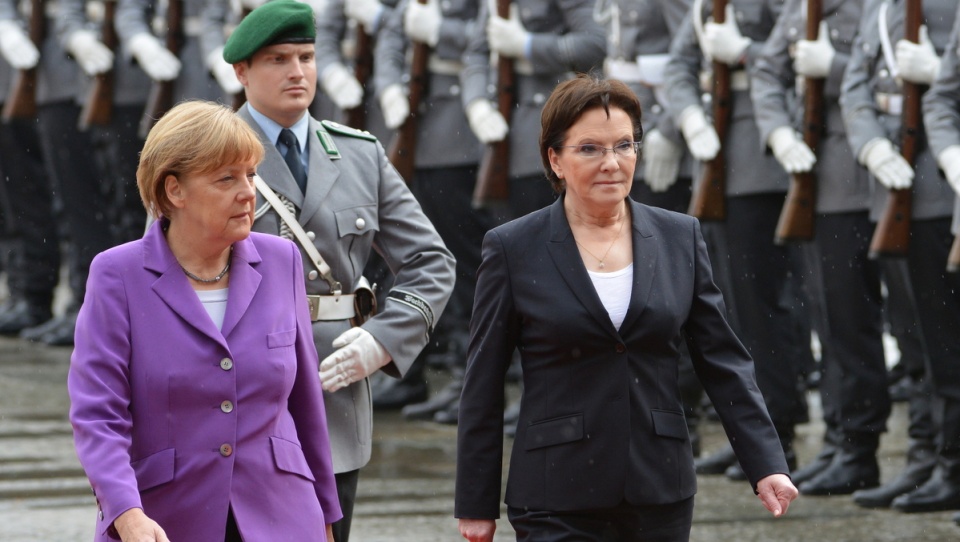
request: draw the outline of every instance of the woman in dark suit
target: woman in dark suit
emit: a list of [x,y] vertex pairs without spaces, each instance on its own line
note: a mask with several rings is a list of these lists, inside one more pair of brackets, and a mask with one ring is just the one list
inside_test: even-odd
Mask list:
[[251,233],[256,198],[253,179],[264,152],[256,133],[227,107],[206,102],[186,102],[170,110],[150,132],[140,157],[137,179],[144,205],[156,219],[142,239],[107,250],[94,258],[83,305],[79,312],[68,384],[77,454],[94,489],[99,509],[95,541],[174,541],[307,540],[332,539],[330,525],[341,517],[335,484],[321,388],[299,249],[291,242],[275,236]]
[[697,481],[677,381],[680,344],[685,336],[695,368],[715,406],[747,476],[764,505],[775,517],[784,514],[796,494],[775,430],[756,385],[752,360],[726,321],[722,297],[714,282],[698,222],[692,217],[639,204],[629,198],[642,133],[640,104],[623,83],[583,75],[558,85],[543,110],[540,146],[544,169],[560,196],[555,204],[490,231],[484,239],[459,425],[456,508],[461,534],[470,541],[492,541],[500,503],[504,377],[515,348],[520,350],[524,383],[520,420],[512,452],[505,502],[518,540],[688,540]]

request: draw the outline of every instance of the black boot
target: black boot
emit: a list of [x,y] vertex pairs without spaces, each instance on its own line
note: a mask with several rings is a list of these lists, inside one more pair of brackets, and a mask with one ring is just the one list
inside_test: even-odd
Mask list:
[[51,305],[52,295],[44,299],[28,297],[12,298],[0,306],[0,334],[7,335],[16,335],[23,329],[39,325],[52,318]]
[[875,457],[879,442],[879,433],[851,432],[846,434],[840,450],[834,457],[829,466],[818,474],[800,485],[799,490],[803,495],[848,495],[860,489],[876,487],[879,483],[879,468]]
[[942,456],[932,475],[925,483],[915,490],[897,497],[892,502],[892,508],[906,513],[930,512],[960,509],[960,462],[955,459],[944,460]]
[[732,448],[729,444],[722,449],[704,458],[695,460],[695,470],[697,474],[711,475],[716,474],[724,474],[727,469],[737,463],[736,457]]
[[803,467],[796,470],[791,473],[791,477],[794,484],[798,486],[802,483],[813,478],[830,465],[835,455],[839,452],[842,439],[842,433],[836,428],[828,428],[824,435],[823,446],[817,456],[809,463]]
[[913,443],[908,450],[906,466],[896,478],[877,488],[856,491],[853,495],[853,501],[859,506],[866,508],[888,508],[895,498],[899,496],[915,490],[925,483],[931,476],[937,462],[937,456],[934,444],[931,442]]

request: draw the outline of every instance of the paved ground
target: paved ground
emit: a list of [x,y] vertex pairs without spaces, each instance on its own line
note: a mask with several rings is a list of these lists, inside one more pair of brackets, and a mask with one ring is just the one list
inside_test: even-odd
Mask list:
[[[0,542],[71,542],[91,539],[95,510],[89,488],[73,452],[71,435],[66,416],[68,405],[64,384],[70,350],[35,346],[16,340],[0,338]],[[362,472],[353,536],[354,541],[414,542],[453,541],[459,539],[452,513],[456,428],[404,421],[396,413],[380,413],[375,420],[375,444],[373,461]],[[859,509],[847,497],[799,498],[785,517],[774,521],[765,511],[746,483],[734,483],[722,477],[701,477],[692,541],[960,541],[960,528],[951,523],[952,512],[912,515]],[[906,405],[898,404],[882,442],[882,467],[885,480],[893,476],[904,465]],[[800,427],[797,446],[801,464],[817,454],[823,425],[812,423]],[[720,447],[725,439],[716,423],[704,429],[704,447],[707,451]],[[507,521],[500,521],[497,540],[512,540],[512,532]],[[817,395],[810,395],[812,419],[818,416]]]

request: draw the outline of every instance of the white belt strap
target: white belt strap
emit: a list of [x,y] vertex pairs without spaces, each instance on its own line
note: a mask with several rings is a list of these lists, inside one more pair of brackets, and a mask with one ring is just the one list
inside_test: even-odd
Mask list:
[[886,63],[891,75],[895,78],[899,77],[898,69],[892,43],[891,44],[887,21],[887,11],[890,3],[885,1],[881,5],[878,12],[878,24],[880,44]]

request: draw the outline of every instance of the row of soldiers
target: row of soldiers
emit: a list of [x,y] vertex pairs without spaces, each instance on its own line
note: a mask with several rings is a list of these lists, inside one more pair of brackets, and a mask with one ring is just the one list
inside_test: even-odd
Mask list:
[[[542,207],[554,197],[541,169],[537,148],[540,109],[555,85],[575,73],[601,69],[635,89],[644,110],[644,152],[632,193],[641,202],[685,212],[704,186],[720,192],[723,211],[694,209],[702,217],[715,271],[737,332],[755,359],[758,381],[792,467],[794,428],[808,418],[802,382],[813,357],[809,338],[815,332],[822,348],[821,400],[827,429],[819,456],[793,473],[801,492],[812,495],[851,494],[863,506],[891,506],[906,512],[960,508],[960,295],[960,275],[944,270],[953,237],[960,229],[960,133],[957,7],[951,0],[560,0],[381,2],[377,0],[311,0],[317,22],[318,95],[313,116],[348,121],[387,142],[416,118],[412,171],[404,172],[420,204],[457,259],[457,286],[433,342],[447,352],[453,381],[429,399],[423,374],[430,348],[403,380],[374,389],[380,407],[403,407],[407,417],[455,423],[482,234],[494,224]],[[173,80],[173,99],[203,98],[235,103],[242,88],[221,54],[225,35],[259,1],[191,0],[97,2],[80,0],[0,2],[0,102],[12,102],[12,78],[36,68],[36,117],[10,118],[0,126],[0,170],[4,173],[2,214],[11,249],[4,263],[11,295],[0,309],[0,330],[55,344],[68,343],[92,255],[142,232],[143,213],[133,186],[141,123],[152,86]],[[880,486],[876,453],[890,410],[882,337],[885,328],[894,334],[913,381],[908,465],[897,479]],[[804,173],[817,179],[810,238],[798,243],[776,235],[786,192]],[[891,196],[913,195],[899,216],[909,227],[909,247],[897,258],[871,259],[870,240]],[[509,160],[492,163],[505,172],[509,187],[496,206],[474,193],[484,156],[495,147],[508,150]],[[91,84],[104,73],[113,73],[112,114],[104,124],[77,127]],[[63,238],[73,302],[62,317],[50,319]],[[731,450],[721,450],[698,463],[701,471],[742,477]],[[690,423],[694,431],[700,393],[688,360],[682,362]],[[805,131],[805,113],[816,105],[820,119]],[[922,93],[923,114],[904,125],[917,100]],[[379,281],[389,281],[389,269],[370,269]],[[30,21],[45,21],[46,35]],[[31,18],[30,5],[45,16]]]

